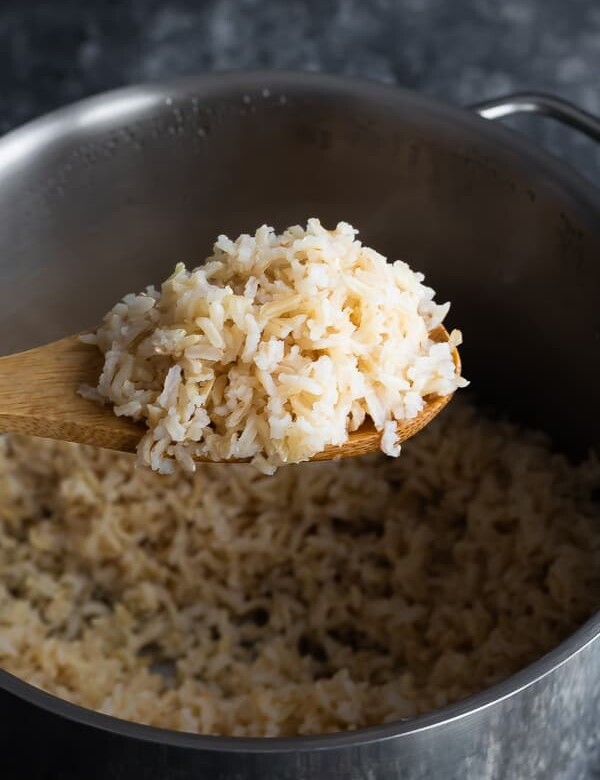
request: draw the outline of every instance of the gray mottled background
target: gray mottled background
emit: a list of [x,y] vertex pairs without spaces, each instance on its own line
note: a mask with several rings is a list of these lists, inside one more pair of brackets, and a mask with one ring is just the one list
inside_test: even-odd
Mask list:
[[[565,97],[600,115],[600,0],[195,0],[79,0],[5,0],[0,5],[0,68],[2,91],[0,130],[4,131],[50,109],[84,96],[120,85],[213,69],[266,67],[329,71],[403,85],[453,103],[466,104],[513,90],[542,89]],[[522,118],[513,123],[556,153],[564,156],[600,185],[600,150],[592,143],[543,119]]]

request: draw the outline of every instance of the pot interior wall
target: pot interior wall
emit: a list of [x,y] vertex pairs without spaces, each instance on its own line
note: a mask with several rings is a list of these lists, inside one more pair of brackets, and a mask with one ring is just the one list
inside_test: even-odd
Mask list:
[[192,266],[206,256],[218,232],[234,236],[266,222],[278,228],[316,216],[329,226],[343,218],[361,229],[361,238],[392,258],[402,258],[423,271],[440,298],[453,300],[449,322],[464,332],[464,370],[479,398],[502,411],[551,432],[558,445],[577,451],[599,442],[600,424],[586,416],[590,381],[600,372],[600,310],[595,301],[600,286],[600,229],[548,173],[510,150],[497,146],[495,131],[435,110],[385,90],[292,83],[277,79],[268,91],[231,80],[161,93],[126,92],[120,102],[110,98],[72,109],[14,135],[0,144],[0,355],[41,343],[92,325],[123,294],[160,280],[181,260]]

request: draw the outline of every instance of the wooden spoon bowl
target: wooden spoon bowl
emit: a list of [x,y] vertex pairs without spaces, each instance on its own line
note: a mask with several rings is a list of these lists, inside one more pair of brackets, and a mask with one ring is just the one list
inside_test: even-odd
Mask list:
[[[82,384],[96,386],[105,358],[96,347],[82,343],[77,334],[38,348],[0,358],[0,432],[24,434],[97,446],[124,452],[134,452],[146,429],[144,425],[114,414],[110,405],[103,406],[80,396],[77,391]],[[375,430],[372,422],[368,421],[352,434],[343,446],[336,447],[330,446],[310,459],[315,461],[363,455],[380,449],[381,432]],[[422,411],[414,418],[398,424],[399,441],[406,441],[429,423],[449,402],[451,395],[428,397]],[[436,342],[448,341],[449,336],[444,327],[440,326],[430,333]],[[461,367],[458,351],[454,347],[453,356],[458,373]]]

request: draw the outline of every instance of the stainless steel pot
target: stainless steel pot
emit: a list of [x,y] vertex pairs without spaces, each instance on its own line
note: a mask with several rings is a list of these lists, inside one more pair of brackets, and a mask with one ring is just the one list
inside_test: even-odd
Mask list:
[[[239,233],[267,220],[280,227],[316,214],[328,224],[344,218],[361,227],[362,237],[392,257],[403,256],[427,273],[442,297],[453,300],[453,315],[466,334],[465,368],[482,400],[552,434],[557,445],[576,455],[600,440],[600,417],[587,413],[600,369],[600,193],[574,173],[521,137],[468,111],[447,107],[398,89],[307,74],[237,73],[204,76],[162,85],[130,88],[87,100],[31,123],[0,140],[0,354],[37,344],[93,324],[121,294],[164,276],[179,258],[193,262],[204,255],[217,232]],[[2,777],[183,779],[340,780],[465,780],[557,778],[579,780],[600,767],[600,616],[596,616],[555,650],[512,678],[461,702],[416,719],[337,735],[289,739],[242,739],[193,736],[132,724],[72,706],[0,671]],[[600,138],[599,124],[592,118],[554,99],[520,96],[479,107],[482,116],[493,117],[524,109],[551,113]]]

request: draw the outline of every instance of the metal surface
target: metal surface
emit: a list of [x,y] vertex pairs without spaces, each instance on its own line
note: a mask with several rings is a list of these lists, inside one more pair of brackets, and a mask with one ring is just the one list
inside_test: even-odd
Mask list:
[[[267,219],[278,227],[316,215],[329,224],[343,218],[361,226],[362,237],[392,257],[402,256],[424,270],[441,297],[453,300],[452,320],[465,331],[464,370],[483,400],[521,421],[547,429],[557,445],[576,455],[600,442],[600,420],[588,416],[588,388],[600,374],[600,263],[600,195],[589,184],[514,133],[478,117],[393,88],[307,74],[239,73],[204,76],[169,84],[128,89],[82,102],[34,123],[0,140],[0,354],[32,346],[92,325],[121,294],[161,278],[181,259],[192,263],[205,256],[216,233],[248,230]],[[74,707],[0,672],[0,744],[3,748],[3,777],[86,778],[252,780],[438,780],[580,780],[599,765],[600,616],[596,616],[550,654],[512,678],[462,702],[412,720],[343,734],[291,739],[232,739],[179,734],[124,722]],[[557,377],[579,377],[585,359],[586,381],[557,382]],[[560,327],[548,328],[549,316],[560,320]]]
[[550,117],[585,134],[596,141],[600,141],[600,120],[592,115],[578,108],[567,101],[548,95],[540,93],[518,93],[486,101],[473,105],[472,109],[485,119],[498,119],[521,113],[535,113]]

